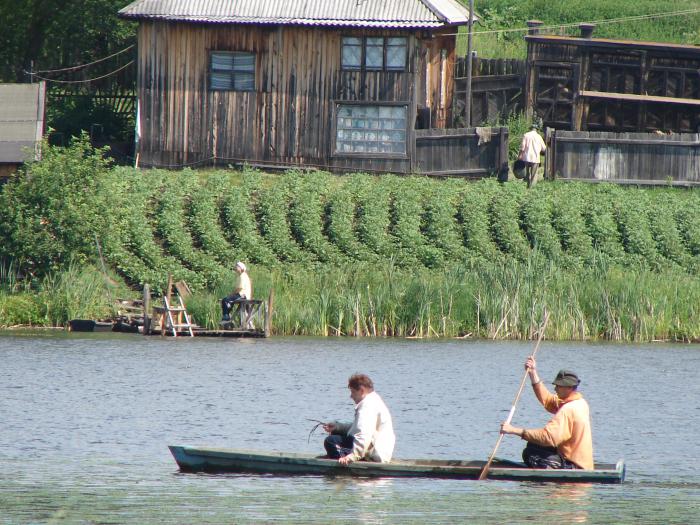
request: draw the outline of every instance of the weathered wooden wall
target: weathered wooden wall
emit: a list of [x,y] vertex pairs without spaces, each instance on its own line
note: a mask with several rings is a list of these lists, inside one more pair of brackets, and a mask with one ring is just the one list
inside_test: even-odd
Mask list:
[[670,44],[624,41],[532,34],[526,37],[528,44],[527,108],[541,117],[546,125],[560,129],[608,131],[656,131],[690,133],[698,132],[700,124],[700,48]]
[[[441,61],[441,49],[447,49],[447,63],[454,59],[454,36],[440,37],[424,42],[411,33],[382,30],[369,31],[282,26],[235,26],[156,22],[149,21],[139,24],[139,73],[138,83],[141,119],[140,162],[143,166],[180,166],[213,163],[249,163],[279,167],[301,165],[310,167],[410,172],[414,141],[413,132],[418,96],[426,101],[442,126],[448,119],[447,109],[452,105],[452,73],[433,66]],[[338,101],[399,102],[407,105],[407,155],[401,158],[345,156],[333,155],[335,106]],[[406,36],[408,40],[408,69],[404,72],[369,72],[340,70],[341,36],[365,35]],[[209,54],[211,50],[252,52],[256,54],[255,91],[208,91]],[[435,87],[446,74],[450,85],[445,88]],[[416,86],[423,86],[425,92],[419,95]],[[428,71],[429,78],[421,78]]]
[[450,129],[416,130],[416,156],[415,171],[427,175],[481,177],[497,173],[507,173],[508,167],[508,129],[503,127],[497,128],[472,128]]
[[662,185],[700,185],[700,134],[626,133],[550,130],[550,145],[547,157],[547,176],[552,177],[600,182],[604,181],[620,183]]
[[464,111],[466,99],[467,69],[467,62],[465,57],[459,57],[455,69],[454,117],[455,121],[463,125],[478,125],[498,119],[523,110],[525,98],[524,93],[526,73],[526,61],[517,59],[493,59],[473,58],[472,67],[472,94],[471,123],[464,123]]

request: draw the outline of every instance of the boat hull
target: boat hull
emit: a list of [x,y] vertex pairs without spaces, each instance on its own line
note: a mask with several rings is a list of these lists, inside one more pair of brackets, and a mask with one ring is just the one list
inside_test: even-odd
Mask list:
[[[180,446],[169,446],[171,452],[182,472],[245,473],[287,475],[315,475],[371,477],[411,477],[469,479],[478,479],[486,461],[420,459],[414,460],[393,460],[389,463],[379,463],[362,461],[343,466],[334,460],[307,454],[279,452],[263,452],[247,450]],[[613,464],[597,464],[595,470],[578,470],[532,469],[520,463],[496,459],[489,470],[488,478],[496,480],[601,483],[623,483],[625,475],[625,466],[623,461]]]

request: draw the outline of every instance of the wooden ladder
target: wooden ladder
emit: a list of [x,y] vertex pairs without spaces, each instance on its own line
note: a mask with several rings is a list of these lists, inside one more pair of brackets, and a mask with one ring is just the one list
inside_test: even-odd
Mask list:
[[[163,332],[165,332],[166,328],[172,330],[172,337],[177,337],[179,329],[184,328],[189,334],[189,336],[194,337],[191,321],[181,297],[178,293],[177,295],[179,306],[171,306],[170,302],[167,295],[163,295],[163,299],[166,312],[167,327],[162,328]],[[178,321],[176,323],[173,314],[175,314]],[[180,322],[183,317],[184,319],[184,323]]]

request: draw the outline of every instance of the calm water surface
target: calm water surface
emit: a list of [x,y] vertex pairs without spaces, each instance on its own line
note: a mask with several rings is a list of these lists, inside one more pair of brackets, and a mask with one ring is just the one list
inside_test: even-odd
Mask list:
[[[315,477],[288,478],[267,476],[179,474],[166,446],[171,443],[321,453],[323,434],[317,433],[307,442],[313,419],[352,418],[352,404],[345,386],[349,373],[368,372],[393,413],[397,436],[396,457],[486,459],[498,438],[499,423],[505,419],[523,373],[522,364],[533,345],[513,342],[320,339],[223,340],[146,338],[129,335],[23,335],[0,333],[1,378],[0,383],[0,524],[96,524],[147,523],[170,524],[295,523],[700,523],[700,381],[700,346],[543,343],[538,358],[540,374],[550,381],[561,367],[575,369],[583,379],[581,390],[591,404],[596,461],[627,460],[629,481],[620,486],[429,480],[364,480]],[[548,419],[527,386],[513,420],[517,426],[539,427]],[[523,441],[507,435],[497,455],[518,460]]]

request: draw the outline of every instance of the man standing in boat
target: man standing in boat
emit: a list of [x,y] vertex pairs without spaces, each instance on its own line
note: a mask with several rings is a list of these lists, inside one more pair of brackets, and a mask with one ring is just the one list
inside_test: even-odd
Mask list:
[[330,433],[323,443],[329,458],[338,459],[340,464],[345,465],[361,460],[367,460],[385,463],[391,460],[395,443],[395,436],[390,412],[380,396],[374,390],[373,382],[366,374],[355,374],[350,377],[348,381],[350,396],[355,403],[355,414],[353,423],[330,422],[323,425],[324,430]]
[[541,429],[528,429],[518,428],[506,422],[501,425],[501,432],[505,434],[515,434],[528,442],[523,452],[523,459],[527,465],[533,468],[578,469],[594,470],[592,439],[589,406],[581,394],[577,390],[580,380],[574,372],[567,370],[560,370],[554,381],[556,395],[552,394],[543,384],[538,375],[534,356],[529,356],[525,365],[529,375],[535,395],[546,410],[554,414],[553,418]]

